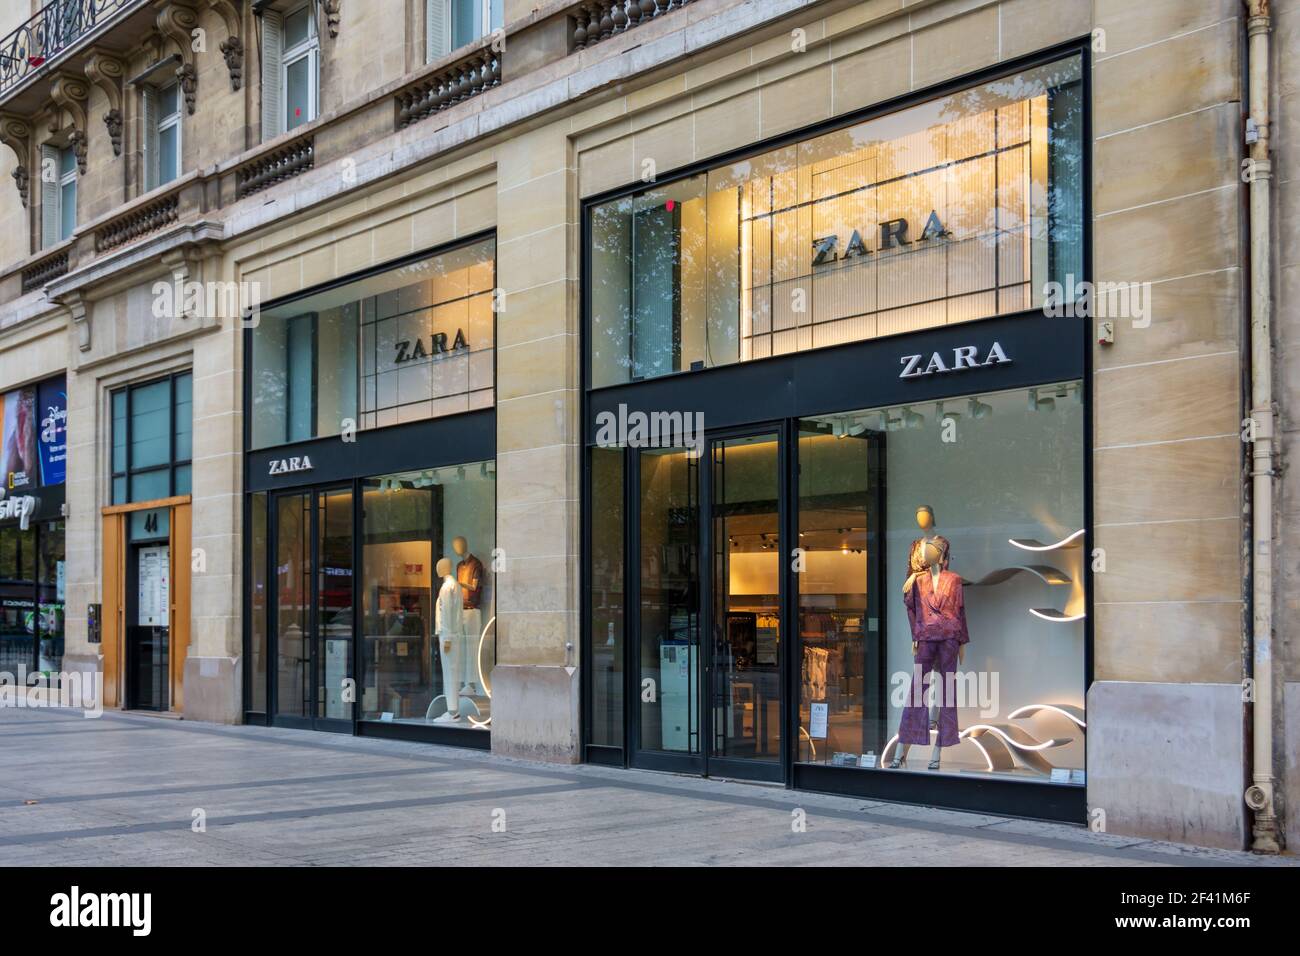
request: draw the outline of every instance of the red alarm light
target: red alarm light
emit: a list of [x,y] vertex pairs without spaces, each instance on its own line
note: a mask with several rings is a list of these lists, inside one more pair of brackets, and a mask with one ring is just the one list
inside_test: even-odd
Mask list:
[[674,212],[677,203],[673,200],[669,200],[665,203],[665,207],[668,212]]

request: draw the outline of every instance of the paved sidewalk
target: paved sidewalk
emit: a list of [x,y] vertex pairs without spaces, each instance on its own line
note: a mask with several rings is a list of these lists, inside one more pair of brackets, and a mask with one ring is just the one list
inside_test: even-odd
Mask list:
[[[788,791],[781,788],[590,766],[559,767],[444,747],[269,728],[219,726],[115,713],[90,721],[71,711],[0,709],[0,851],[7,865],[435,865],[470,860],[476,865],[917,865],[1294,865],[1297,858],[1269,859],[1088,832],[1082,828]],[[791,813],[806,812],[806,832],[794,832]],[[196,810],[206,819],[206,832],[192,832]]]

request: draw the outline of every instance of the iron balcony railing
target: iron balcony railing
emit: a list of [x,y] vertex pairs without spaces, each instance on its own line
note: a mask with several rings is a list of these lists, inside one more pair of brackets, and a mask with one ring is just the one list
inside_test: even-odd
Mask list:
[[143,0],[51,0],[29,20],[0,41],[0,97],[61,53],[71,47],[92,28],[108,19],[122,9],[139,4]]

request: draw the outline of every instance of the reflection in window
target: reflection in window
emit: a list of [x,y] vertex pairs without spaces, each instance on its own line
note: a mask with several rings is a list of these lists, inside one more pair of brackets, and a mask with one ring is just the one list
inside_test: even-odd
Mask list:
[[597,745],[623,747],[623,657],[625,617],[625,585],[623,515],[624,455],[623,448],[597,448],[591,450],[591,524],[590,650],[592,699],[589,742]]
[[491,712],[491,676],[495,663],[495,592],[492,568],[495,543],[495,463],[477,462],[458,466],[389,475],[365,480],[362,567],[363,656],[362,719],[486,729]]
[[702,174],[594,206],[590,211],[592,383],[596,387],[805,350],[1040,307],[1047,281],[1080,274],[1082,241],[1082,91],[1078,56],[726,165]]
[[111,446],[112,504],[147,501],[191,493],[193,423],[192,374],[185,372],[160,380],[116,390],[111,395],[112,435]]
[[250,585],[250,636],[247,686],[250,695],[245,707],[248,711],[265,713],[267,709],[266,693],[267,689],[266,673],[268,628],[267,579],[266,556],[268,525],[267,493],[254,493],[250,499],[251,524],[249,529],[251,566]]
[[699,461],[684,450],[647,449],[640,452],[640,620],[641,654],[637,685],[655,687],[658,692],[641,697],[640,726],[640,749],[688,753],[700,753],[699,669],[701,657],[698,603]]
[[37,622],[39,637],[37,669],[48,675],[61,671],[64,648],[65,626],[65,580],[64,567],[66,558],[65,525],[62,521],[43,524],[38,529],[39,560],[37,569],[38,609]]
[[36,625],[35,616],[35,587],[37,571],[37,529],[35,525],[25,531],[13,524],[0,529],[0,669],[9,674],[18,675],[20,666],[30,671],[35,664],[34,651]]
[[319,48],[313,4],[306,4],[286,14],[283,20],[283,75],[281,81],[285,106],[283,129],[290,130],[315,119],[317,110],[317,86],[319,78]]
[[[1084,682],[1083,415],[1079,382],[825,417],[800,422],[799,531],[807,568],[799,577],[799,627],[802,646],[799,761],[846,766],[887,766],[897,753],[900,728],[912,739],[905,768],[926,770],[937,755],[940,770],[1081,782],[1084,757]],[[946,421],[959,437],[954,443],[939,440]],[[964,659],[958,659],[960,621],[965,620]],[[958,739],[949,744],[938,737],[950,723]],[[947,716],[941,689],[947,680],[952,688]]]
[[494,401],[494,240],[486,239],[263,311],[252,335],[252,447],[259,448],[339,434],[349,427],[374,428],[489,407]]

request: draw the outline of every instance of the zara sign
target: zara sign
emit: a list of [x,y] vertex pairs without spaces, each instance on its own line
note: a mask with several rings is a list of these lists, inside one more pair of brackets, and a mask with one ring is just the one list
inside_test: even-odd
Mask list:
[[268,475],[273,476],[299,472],[311,471],[314,467],[309,456],[302,456],[280,459],[271,459]]
[[971,345],[955,347],[950,350],[932,351],[928,356],[924,353],[901,356],[899,361],[904,367],[898,378],[907,379],[962,371],[1002,364],[1008,364],[1012,361],[999,342],[995,341],[981,356],[979,346]]

